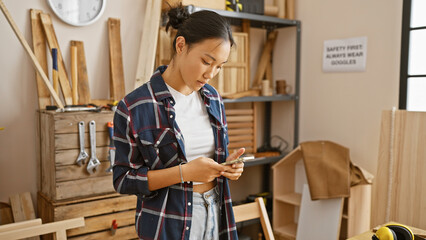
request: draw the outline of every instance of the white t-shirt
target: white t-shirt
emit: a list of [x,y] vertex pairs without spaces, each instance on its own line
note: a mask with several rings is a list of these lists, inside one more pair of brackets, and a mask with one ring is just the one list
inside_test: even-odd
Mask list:
[[167,84],[166,84],[175,101],[174,107],[176,115],[175,119],[180,129],[183,136],[186,156],[188,162],[202,156],[210,158],[213,158],[214,154],[215,146],[213,131],[207,111],[206,107],[201,97],[199,92],[193,92],[187,96],[177,91]]

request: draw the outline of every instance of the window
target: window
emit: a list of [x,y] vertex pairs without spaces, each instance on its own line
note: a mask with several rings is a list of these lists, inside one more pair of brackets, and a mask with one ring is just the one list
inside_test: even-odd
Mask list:
[[422,0],[404,0],[403,5],[402,39],[401,44],[401,57],[399,107],[401,109],[406,109],[410,111],[426,111],[426,14],[424,14],[426,10],[426,1]]

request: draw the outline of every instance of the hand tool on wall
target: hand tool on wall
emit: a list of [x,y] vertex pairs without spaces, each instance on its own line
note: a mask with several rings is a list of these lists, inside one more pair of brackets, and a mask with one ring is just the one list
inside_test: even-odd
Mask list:
[[[33,51],[44,72],[46,73],[48,72],[47,55],[46,45],[46,41],[39,13],[43,11],[34,9],[30,9],[31,26],[32,38]],[[38,97],[39,109],[45,109],[47,105],[52,105],[51,100],[51,96],[48,88],[44,85],[42,77],[41,77],[36,70],[36,77],[37,89]]]
[[56,47],[51,50],[52,52],[52,73],[53,87],[56,93],[59,94],[59,86],[58,69],[57,51]]
[[89,161],[87,167],[87,172],[88,170],[89,174],[93,174],[95,169],[96,171],[99,165],[100,165],[100,161],[97,159],[96,154],[96,124],[94,120],[93,120],[89,122],[89,130],[91,149],[91,157]]
[[86,63],[84,47],[84,43],[81,41],[71,41],[71,46],[76,46],[77,48],[77,69],[78,75],[77,73],[78,91],[78,100],[79,104],[85,104],[92,103],[90,93],[89,83],[88,79]]
[[120,19],[110,18],[108,20],[108,31],[109,45],[110,67],[110,98],[113,100],[121,100],[125,96],[124,79],[124,73],[122,57],[122,51],[120,31]]
[[151,76],[154,69],[156,50],[158,35],[159,28],[161,16],[161,5],[162,1],[154,0],[146,0],[147,4],[145,9],[144,22],[141,40],[138,61],[135,85],[134,87],[135,89],[143,84],[149,80]]
[[62,102],[54,90],[46,74],[28,44],[22,34],[19,30],[2,0],[0,0],[0,7],[2,11],[12,28],[18,39],[30,57],[36,69],[42,78],[49,91],[57,105],[61,108],[65,107],[64,106]]
[[50,49],[57,48],[58,54],[58,65],[59,81],[64,99],[67,105],[72,105],[72,93],[70,84],[63,59],[61,51],[59,47],[58,41],[55,33],[50,15],[46,13],[40,13],[40,16],[45,34]]
[[114,163],[115,157],[115,151],[116,149],[114,145],[113,138],[114,131],[113,126],[114,128],[113,122],[108,122],[107,124],[109,135],[110,140],[109,149],[109,153],[108,157],[110,161],[110,167],[105,171],[108,172],[112,172],[112,168]]
[[71,58],[71,71],[72,91],[72,99],[73,105],[77,105],[78,103],[78,77],[77,58],[77,47],[75,46],[70,46]]
[[80,121],[78,125],[79,131],[79,132],[80,152],[76,161],[76,164],[80,166],[81,166],[86,163],[85,162],[85,161],[88,157],[88,155],[86,151],[85,150],[85,125],[84,121]]

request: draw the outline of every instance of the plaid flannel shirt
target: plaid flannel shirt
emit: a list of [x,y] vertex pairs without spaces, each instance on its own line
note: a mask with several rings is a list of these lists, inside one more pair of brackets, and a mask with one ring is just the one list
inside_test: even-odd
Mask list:
[[[117,192],[124,194],[137,194],[137,206],[135,220],[136,229],[140,239],[189,239],[192,216],[192,182],[180,183],[154,191],[149,191],[147,174],[148,170],[161,169],[176,166],[182,162],[186,163],[183,137],[175,120],[174,101],[161,75],[166,70],[167,66],[161,66],[155,72],[149,81],[129,94],[119,103],[114,118],[114,141],[116,148],[115,162],[113,169],[113,184]],[[215,141],[215,147],[214,160],[220,163],[224,162],[228,154],[227,146],[229,142],[227,132],[227,126],[222,99],[214,88],[206,84],[199,92],[203,99],[209,115]],[[227,178],[222,176],[217,179],[220,195],[220,220],[219,233],[220,239],[238,239],[236,229],[232,207],[230,192]]]

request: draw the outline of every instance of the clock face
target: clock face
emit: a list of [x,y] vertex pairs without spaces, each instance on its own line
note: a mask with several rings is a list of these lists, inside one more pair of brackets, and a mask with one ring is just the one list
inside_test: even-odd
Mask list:
[[105,8],[106,0],[47,0],[50,6],[54,12],[60,19],[69,24],[76,26],[81,26],[88,25],[96,21],[102,14]]

